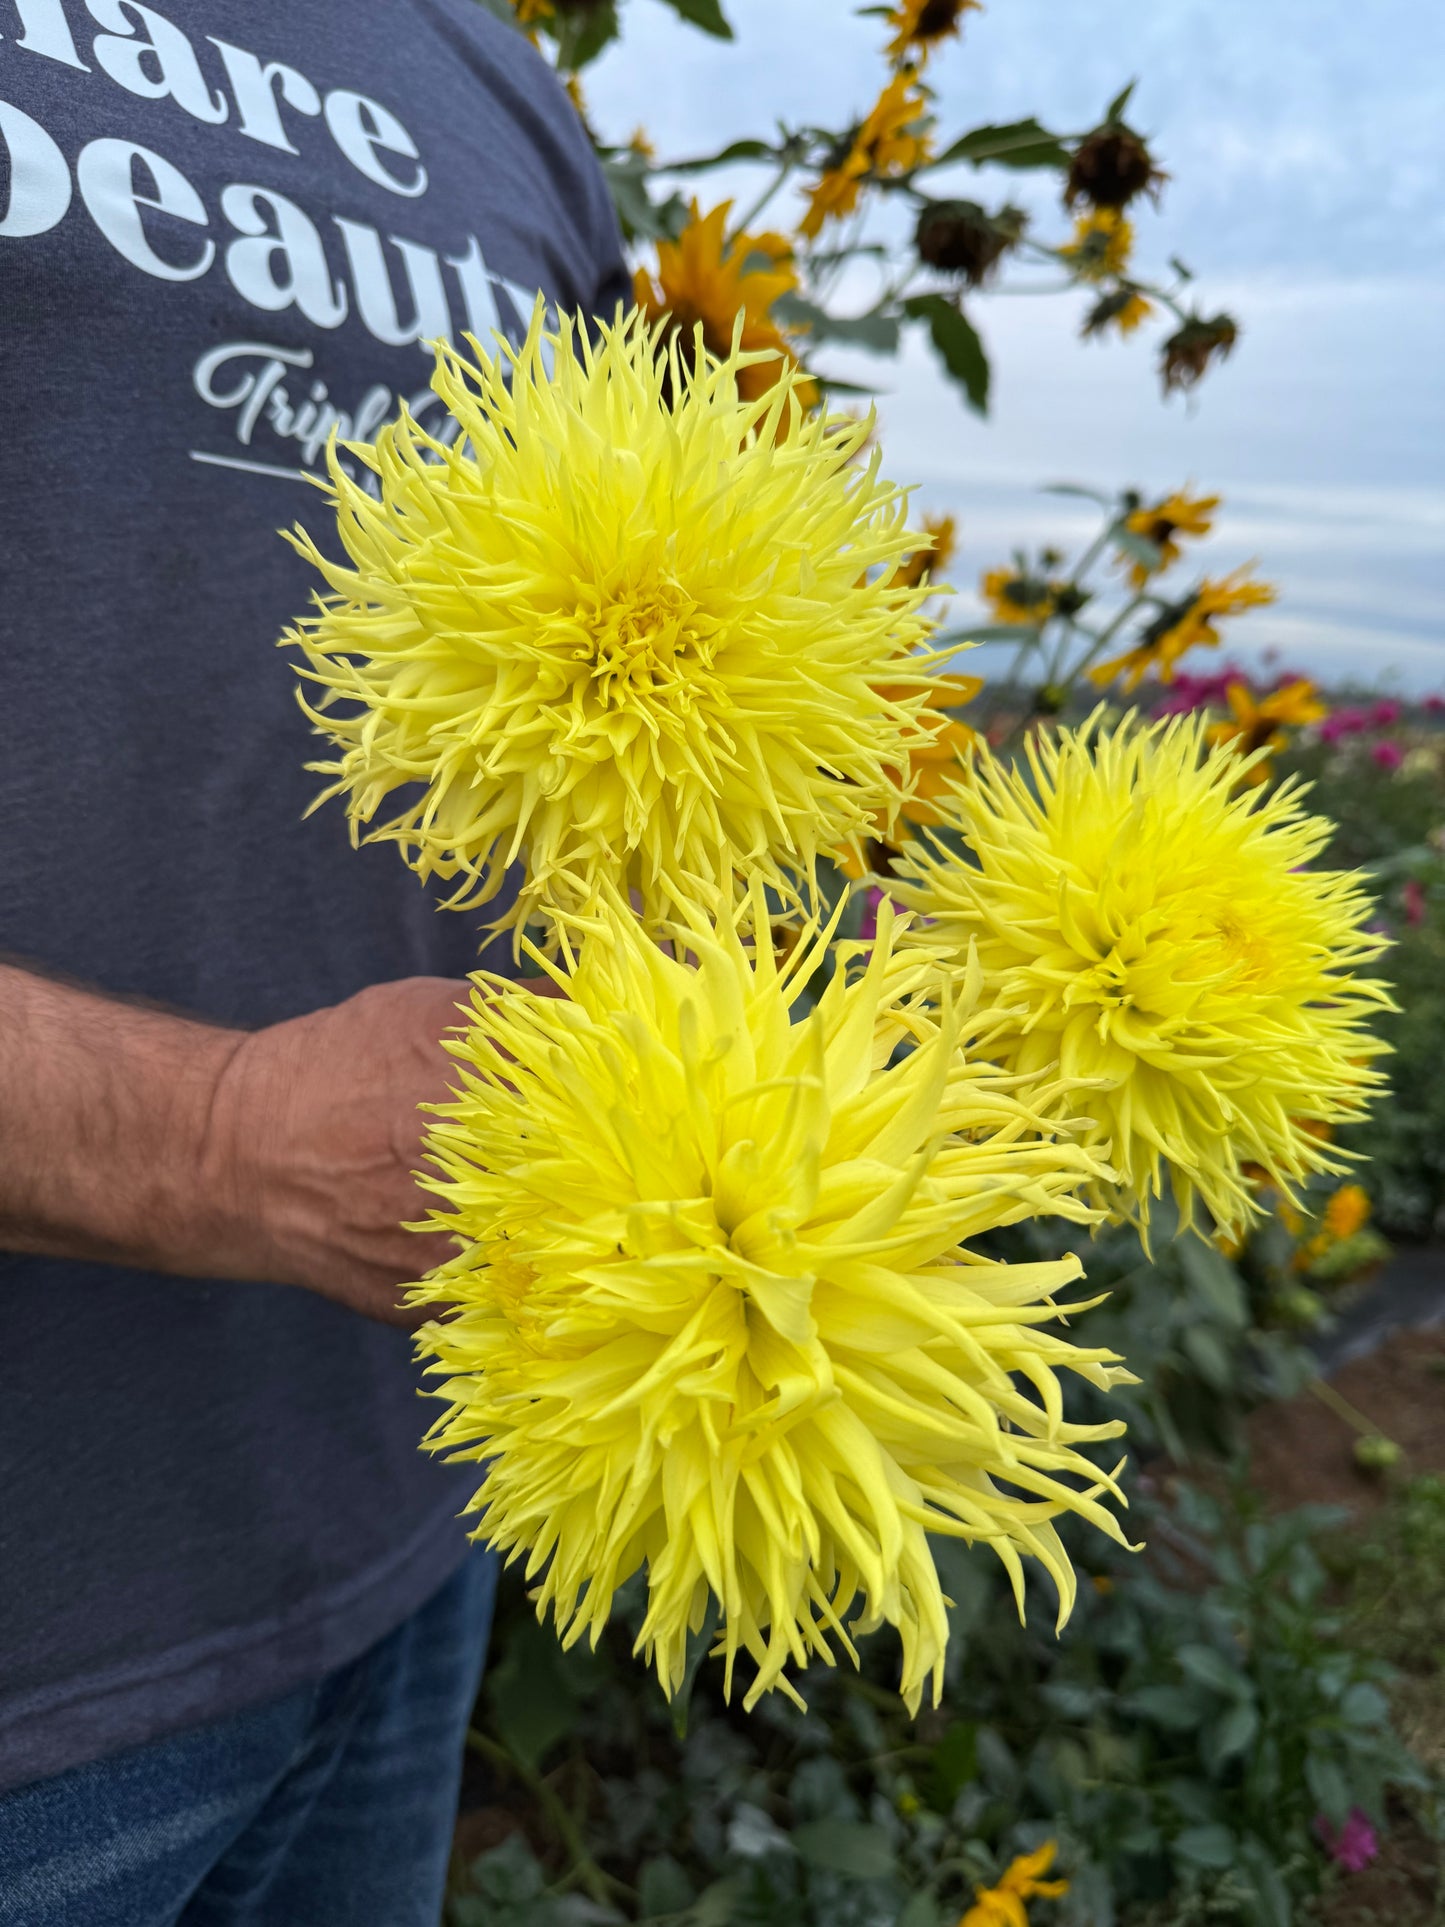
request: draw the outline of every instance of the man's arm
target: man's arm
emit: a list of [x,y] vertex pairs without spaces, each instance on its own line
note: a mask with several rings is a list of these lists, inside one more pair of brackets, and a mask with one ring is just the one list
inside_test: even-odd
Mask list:
[[0,1250],[96,1260],[186,1276],[264,1281],[304,1286],[374,1317],[413,1322],[397,1305],[397,1288],[453,1253],[450,1239],[405,1233],[399,1225],[423,1215],[429,1202],[411,1176],[422,1154],[419,1104],[445,1095],[449,1061],[437,1040],[457,1019],[466,986],[445,979],[418,978],[372,987],[341,1004],[253,1033],[231,1031],[96,996],[16,969],[0,967]]

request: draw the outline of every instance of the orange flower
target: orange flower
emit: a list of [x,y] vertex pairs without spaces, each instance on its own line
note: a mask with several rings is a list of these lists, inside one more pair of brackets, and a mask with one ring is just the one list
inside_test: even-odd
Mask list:
[[1151,575],[1162,572],[1179,559],[1182,552],[1176,536],[1202,537],[1209,534],[1222,497],[1191,498],[1186,491],[1177,491],[1155,504],[1144,504],[1127,516],[1125,526],[1128,531],[1153,543],[1160,552],[1160,561],[1152,568],[1135,559],[1130,569],[1130,579],[1135,587],[1143,588]]
[[888,586],[896,588],[918,588],[926,575],[934,579],[947,565],[954,551],[956,535],[956,523],[953,515],[925,516],[923,526],[924,542],[894,570]]
[[983,573],[980,583],[980,593],[989,606],[996,622],[1013,625],[1038,624],[1046,620],[1056,609],[1060,585],[1040,577],[1034,577],[1016,568],[1000,568]]
[[1209,742],[1218,745],[1232,743],[1244,757],[1262,750],[1270,752],[1242,774],[1241,780],[1252,786],[1260,786],[1272,777],[1271,755],[1288,745],[1287,725],[1297,726],[1321,720],[1329,713],[1309,679],[1298,679],[1257,700],[1244,682],[1231,681],[1225,690],[1232,717],[1209,727]]
[[809,194],[809,203],[799,230],[807,239],[815,239],[827,219],[840,219],[855,209],[867,178],[897,177],[919,166],[931,153],[931,140],[927,130],[928,108],[913,72],[904,69],[891,80],[854,136],[839,165],[826,169]]
[[1248,580],[1250,564],[1215,582],[1207,580],[1189,596],[1165,607],[1144,630],[1134,647],[1088,670],[1090,680],[1103,687],[1121,673],[1130,694],[1150,670],[1156,671],[1162,684],[1171,682],[1178,659],[1195,646],[1217,647],[1221,639],[1215,621],[1274,601],[1277,593],[1271,585]]
[[[937,677],[918,716],[919,725],[930,730],[929,741],[910,752],[908,796],[899,811],[900,819],[914,825],[927,825],[940,820],[934,802],[952,784],[978,738],[973,728],[943,712],[969,704],[983,687],[983,678],[956,674]],[[856,882],[868,873],[868,865],[846,849],[834,856],[841,871]],[[879,694],[890,701],[901,701],[916,693],[912,685],[879,685]],[[881,816],[873,820],[872,841],[886,842],[892,826]]]
[[1051,1867],[1057,1851],[1056,1841],[1048,1841],[1033,1853],[1016,1857],[996,1887],[975,1889],[975,1903],[960,1920],[959,1927],[1029,1927],[1025,1903],[1035,1898],[1057,1898],[1068,1892],[1068,1880],[1046,1880],[1041,1878]]
[[[776,357],[739,370],[737,387],[745,400],[755,399],[773,386],[783,365],[797,365],[797,355],[770,312],[780,296],[798,288],[790,243],[778,233],[725,234],[732,203],[724,202],[703,216],[694,201],[687,224],[676,240],[658,243],[656,280],[642,267],[634,275],[635,302],[652,321],[665,319],[686,353],[700,322],[705,346],[714,356],[727,357],[738,320],[742,316],[741,348]],[[809,408],[817,402],[816,384],[807,383],[799,398]]]

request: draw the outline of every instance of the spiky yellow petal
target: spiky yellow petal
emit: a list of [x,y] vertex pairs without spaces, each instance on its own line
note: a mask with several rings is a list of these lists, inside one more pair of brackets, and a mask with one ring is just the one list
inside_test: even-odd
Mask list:
[[1386,1047],[1365,1028],[1389,993],[1358,974],[1386,945],[1366,929],[1372,906],[1354,876],[1315,868],[1332,825],[1303,811],[1299,784],[1287,782],[1271,793],[1239,784],[1251,765],[1228,748],[1209,750],[1202,716],[1145,726],[1133,717],[1106,731],[1096,717],[1082,729],[1032,739],[1024,768],[981,753],[936,805],[944,830],[907,845],[895,894],[930,920],[927,941],[948,943],[960,965],[976,951],[987,1001],[1006,1013],[981,1048],[1007,1069],[1097,1082],[1070,1095],[1070,1109],[1089,1113],[1120,1179],[1091,1187],[1096,1203],[1146,1217],[1167,1172],[1186,1215],[1198,1196],[1221,1228],[1237,1229],[1260,1215],[1241,1166],[1252,1163],[1287,1197],[1310,1172],[1342,1169],[1338,1156],[1305,1120],[1357,1120],[1382,1077],[1371,1065]]
[[634,893],[642,920],[655,930],[694,892],[695,879],[746,868],[782,891],[806,886],[818,851],[849,842],[901,803],[896,776],[928,734],[915,718],[928,690],[911,654],[926,635],[927,586],[895,585],[892,572],[913,545],[904,493],[880,479],[877,455],[858,461],[872,421],[803,414],[796,369],[771,358],[766,394],[740,397],[758,358],[737,347],[717,358],[697,336],[685,357],[635,313],[592,340],[566,319],[548,335],[539,310],[523,348],[471,365],[443,345],[432,384],[450,416],[450,433],[435,437],[405,413],[370,446],[350,448],[366,486],[332,452],[329,487],[349,565],[333,564],[303,532],[295,540],[331,587],[318,615],[289,631],[322,695],[307,711],[340,754],[316,766],[346,798],[354,836],[388,807],[398,812],[368,834],[397,842],[419,874],[461,879],[454,904],[491,901],[510,863],[523,860],[526,880],[503,925],[584,915],[604,882]]
[[[551,999],[478,976],[466,1031],[452,1047],[463,1074],[428,1138],[442,1208],[430,1223],[460,1238],[460,1254],[415,1290],[416,1299],[455,1305],[419,1334],[448,1408],[431,1435],[434,1447],[488,1462],[477,1535],[519,1558],[568,1641],[602,1632],[616,1587],[645,1565],[649,1604],[639,1641],[669,1693],[682,1679],[686,1640],[715,1596],[729,1684],[740,1652],[755,1665],[747,1704],[797,1669],[887,1622],[902,1638],[901,1690],[911,1706],[940,1681],[948,1625],[928,1533],[991,1544],[1022,1594],[1022,1558],[1035,1557],[1053,1577],[1066,1614],[1075,1580],[1052,1520],[1072,1510],[1117,1537],[1113,1481],[1079,1450],[1122,1429],[1063,1418],[1059,1375],[1073,1371],[1104,1390],[1121,1377],[1112,1354],[1076,1346],[1053,1329],[1054,1294],[1080,1275],[1077,1259],[1007,1267],[967,1246],[983,1230],[1049,1212],[1088,1220],[1073,1191],[1099,1172],[1095,1159],[1040,1128],[1039,1094],[960,1054],[964,999],[938,994],[939,967],[924,949],[900,954],[886,907],[872,948],[836,970],[813,1010],[798,1009],[832,934],[812,926],[779,966],[769,942],[747,943],[732,918],[690,913],[663,948],[614,899]],[[766,902],[755,884],[750,916],[766,932]]]

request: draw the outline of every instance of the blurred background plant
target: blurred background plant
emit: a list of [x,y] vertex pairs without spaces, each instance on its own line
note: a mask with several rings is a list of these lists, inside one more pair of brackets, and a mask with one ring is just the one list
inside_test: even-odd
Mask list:
[[[810,1680],[808,1716],[767,1700],[750,1716],[722,1704],[710,1669],[695,1669],[689,1702],[670,1712],[629,1654],[640,1607],[624,1601],[598,1651],[564,1653],[535,1621],[515,1575],[504,1584],[450,1901],[452,1927],[628,1920],[880,1927],[1167,1927],[1205,1921],[1289,1927],[1376,1859],[1391,1822],[1429,1859],[1436,1830],[1436,1782],[1394,1736],[1391,1667],[1439,1666],[1438,1586],[1424,1605],[1428,1652],[1399,1635],[1398,1605],[1445,1570],[1438,1484],[1405,1483],[1371,1538],[1314,1508],[1270,1516],[1243,1473],[1249,1415],[1317,1382],[1312,1341],[1389,1256],[1388,1239],[1445,1232],[1445,753],[1444,702],[1406,706],[1220,660],[1226,639],[1275,593],[1253,566],[1207,575],[1192,553],[1225,513],[1219,493],[1165,476],[1150,490],[1060,489],[1098,513],[1086,539],[1020,546],[981,572],[982,622],[952,624],[944,592],[957,531],[951,517],[922,518],[907,578],[940,584],[941,641],[1011,645],[1007,669],[982,687],[964,656],[938,690],[935,745],[919,761],[915,826],[977,734],[1002,751],[1098,704],[1209,714],[1212,736],[1257,754],[1249,783],[1300,775],[1341,828],[1330,861],[1371,873],[1394,946],[1386,963],[1402,1008],[1380,1020],[1395,1046],[1394,1099],[1340,1145],[1372,1160],[1348,1180],[1318,1180],[1293,1202],[1260,1188],[1261,1224],[1237,1243],[1156,1227],[1151,1257],[1127,1226],[1089,1238],[1035,1222],[998,1240],[1011,1259],[1079,1251],[1107,1303],[1090,1315],[1096,1339],[1125,1355],[1141,1382],[1127,1395],[1134,1528],[1148,1553],[1091,1560],[1079,1610],[1061,1640],[1034,1609],[1022,1626],[996,1562],[951,1545],[938,1548],[955,1605],[943,1707],[908,1720],[886,1678],[890,1655],[873,1642],[863,1673]],[[856,408],[868,393],[840,379],[830,351],[865,349],[884,363],[919,333],[965,408],[987,412],[994,305],[1021,293],[1075,304],[1080,338],[1121,337],[1147,351],[1164,394],[1194,391],[1237,346],[1240,324],[1198,291],[1184,262],[1138,260],[1135,218],[1169,180],[1122,87],[1088,126],[1053,128],[1036,116],[962,126],[934,81],[940,48],[976,29],[979,0],[910,0],[863,9],[878,31],[877,93],[829,120],[744,130],[711,153],[659,156],[644,128],[619,145],[591,124],[585,77],[629,17],[617,0],[480,0],[524,31],[557,67],[597,148],[635,264],[635,300],[667,332],[723,352],[734,339],[776,358],[747,372],[760,393],[782,363],[801,363],[814,385],[803,397]],[[894,855],[877,843],[870,878],[833,876],[829,893],[852,894],[843,934],[863,932]],[[979,189],[980,170],[1050,183],[1052,216]],[[719,0],[664,0],[682,20],[719,40],[732,34]]]

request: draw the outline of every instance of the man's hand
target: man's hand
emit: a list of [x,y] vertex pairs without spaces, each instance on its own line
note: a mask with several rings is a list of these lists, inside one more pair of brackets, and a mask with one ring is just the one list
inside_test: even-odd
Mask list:
[[429,1199],[415,1184],[425,1120],[416,1107],[445,1097],[450,1063],[439,1039],[459,1022],[466,984],[422,977],[370,988],[341,1004],[253,1034],[228,1031],[89,994],[0,966],[0,1249],[93,1259],[186,1276],[266,1281],[310,1288],[373,1317],[414,1324],[397,1290],[452,1253],[448,1238],[404,1233],[399,1225],[425,1216]]
[[368,988],[343,1003],[243,1037],[217,1079],[200,1179],[211,1196],[224,1200],[231,1229],[227,1274],[302,1285],[376,1318],[416,1322],[399,1304],[398,1288],[454,1254],[455,1246],[447,1236],[410,1234],[399,1227],[423,1217],[432,1201],[415,1183],[425,1122],[417,1107],[446,1097],[450,1062],[439,1039],[459,1022],[467,986],[446,979],[416,978]]

